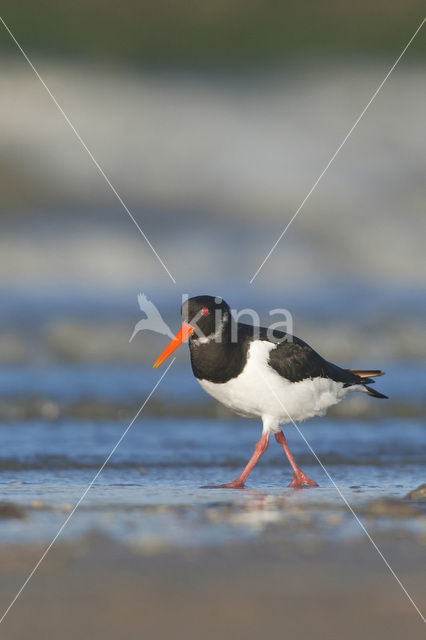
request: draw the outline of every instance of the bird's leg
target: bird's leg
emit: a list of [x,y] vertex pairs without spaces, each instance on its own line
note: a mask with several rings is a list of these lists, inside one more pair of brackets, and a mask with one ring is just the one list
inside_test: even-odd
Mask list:
[[230,483],[226,484],[218,485],[217,489],[218,488],[243,488],[246,480],[260,458],[266,450],[268,446],[269,442],[269,432],[264,432],[260,440],[256,443],[254,452],[252,456],[244,469],[237,479]]
[[318,484],[310,479],[306,475],[298,466],[287,444],[286,439],[282,431],[275,434],[275,439],[283,448],[289,461],[294,473],[294,477],[292,481],[289,485],[291,487],[301,487],[305,484],[312,486],[318,486]]

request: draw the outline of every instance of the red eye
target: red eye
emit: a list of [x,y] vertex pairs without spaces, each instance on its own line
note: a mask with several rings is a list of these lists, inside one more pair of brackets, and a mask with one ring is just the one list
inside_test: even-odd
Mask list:
[[201,315],[204,316],[208,314],[209,313],[208,309],[204,307],[204,308],[201,309]]

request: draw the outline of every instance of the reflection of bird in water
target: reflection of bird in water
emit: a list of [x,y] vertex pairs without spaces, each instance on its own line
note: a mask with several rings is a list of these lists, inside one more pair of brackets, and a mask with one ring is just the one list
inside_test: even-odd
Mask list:
[[131,342],[137,333],[144,330],[150,330],[173,338],[173,333],[164,321],[156,307],[146,296],[147,295],[140,293],[142,294],[138,294],[138,301],[141,311],[146,314],[147,317],[141,320],[136,324],[132,335],[128,342]]

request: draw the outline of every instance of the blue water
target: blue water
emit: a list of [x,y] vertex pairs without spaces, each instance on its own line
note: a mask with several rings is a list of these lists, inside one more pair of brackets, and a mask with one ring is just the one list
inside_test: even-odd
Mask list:
[[[159,372],[146,365],[136,364],[96,364],[90,363],[72,364],[50,363],[40,364],[18,364],[0,367],[0,387],[3,397],[18,395],[39,395],[56,400],[73,400],[85,397],[96,397],[102,400],[124,400],[133,399],[142,401],[154,386],[159,377]],[[426,405],[426,362],[408,362],[404,363],[384,360],[381,364],[387,375],[376,380],[376,388],[390,396],[391,400],[408,401]],[[155,396],[165,397],[169,403],[173,400],[188,401],[195,399],[205,400],[206,396],[192,376],[187,350],[184,346],[179,353],[179,362],[167,373],[167,383],[161,384]]]
[[[63,532],[65,538],[96,530],[136,545],[180,545],[211,544],[258,536],[267,528],[275,527],[281,535],[288,535],[288,526],[293,522],[306,524],[305,535],[328,536],[359,535],[359,527],[331,482],[293,426],[286,429],[289,444],[300,465],[321,487],[296,491],[286,487],[293,475],[282,451],[274,441],[251,475],[245,491],[200,488],[206,484],[216,484],[232,480],[246,463],[260,434],[260,428],[256,421],[240,419],[224,420],[147,417],[143,415],[132,426]],[[24,519],[0,519],[0,541],[48,541],[54,536],[117,442],[130,421],[78,421],[65,419],[51,424],[38,420],[0,425],[2,448],[0,459],[0,500],[23,506]],[[425,479],[426,426],[422,420],[339,421],[324,418],[312,420],[301,426],[302,432],[352,507],[361,513],[369,500],[381,497],[401,498]],[[338,527],[328,525],[330,513],[341,519]],[[404,524],[415,529],[425,525],[409,518]]]
[[[151,368],[155,350],[151,333],[129,345],[128,340],[139,316],[135,292],[114,293],[111,298],[78,289],[50,292],[2,291],[7,303],[0,310],[0,323],[9,356],[3,356],[0,367],[0,502],[13,503],[22,509],[22,518],[0,518],[0,541],[50,542],[94,478],[162,373]],[[293,426],[285,429],[289,444],[300,466],[320,487],[296,491],[287,487],[293,475],[282,451],[274,441],[251,475],[244,491],[202,489],[203,485],[218,484],[234,480],[249,459],[262,427],[255,421],[231,417],[201,390],[192,375],[186,346],[138,419],[133,425],[60,535],[65,539],[95,530],[135,545],[183,545],[215,544],[273,533],[280,536],[293,535],[294,528],[316,538],[360,535],[359,527],[332,482]],[[426,364],[421,360],[391,360],[392,350],[382,353],[393,341],[382,343],[370,366],[381,366],[388,375],[377,380],[377,388],[391,397],[387,402],[361,397],[361,412],[312,420],[300,426],[305,437],[349,503],[372,528],[394,526],[387,518],[370,521],[364,514],[369,501],[379,498],[401,498],[426,480]],[[424,297],[410,293],[409,300],[389,290],[381,307],[382,318],[374,319],[377,297],[360,285],[357,289],[335,287],[298,296],[296,290],[286,299],[286,305],[309,322],[341,319],[343,323],[366,321],[381,329],[386,316],[391,327],[394,309],[405,306],[420,317],[424,310]],[[267,308],[262,287],[250,291],[250,301],[242,289],[229,298],[237,307],[254,302]],[[160,293],[155,301],[165,309],[170,326],[177,326],[176,300]],[[420,531],[423,520],[413,517],[398,521],[398,525]],[[112,330],[90,351],[97,327]],[[358,362],[351,358],[351,366],[365,366],[365,353]],[[62,334],[64,321],[72,327],[71,334]],[[367,350],[374,347],[374,336],[370,335]],[[156,336],[160,350],[165,340]],[[141,362],[130,364],[135,355]]]

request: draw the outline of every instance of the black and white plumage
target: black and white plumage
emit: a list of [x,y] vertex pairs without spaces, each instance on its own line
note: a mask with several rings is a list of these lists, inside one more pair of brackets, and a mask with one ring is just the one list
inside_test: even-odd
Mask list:
[[[266,448],[270,434],[274,434],[288,455],[286,442],[279,425],[323,415],[329,407],[338,403],[350,392],[361,391],[377,398],[387,397],[368,386],[374,382],[373,377],[383,375],[380,370],[355,370],[342,368],[326,360],[301,339],[276,330],[270,332],[265,328],[235,322],[227,303],[221,299],[208,296],[198,296],[185,301],[181,311],[189,342],[192,369],[195,377],[205,391],[227,407],[239,414],[248,417],[261,417],[263,424],[262,446],[257,445],[261,455]],[[307,478],[289,457],[296,475],[291,486],[299,486],[304,483],[315,484]],[[243,486],[245,479],[239,483],[243,472],[238,480],[225,486]]]

